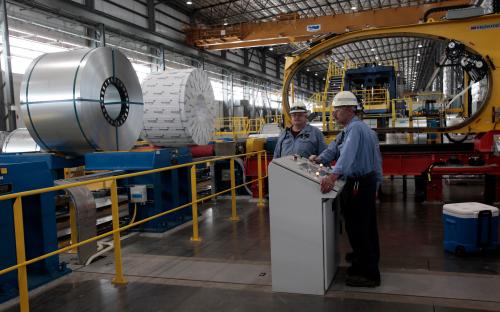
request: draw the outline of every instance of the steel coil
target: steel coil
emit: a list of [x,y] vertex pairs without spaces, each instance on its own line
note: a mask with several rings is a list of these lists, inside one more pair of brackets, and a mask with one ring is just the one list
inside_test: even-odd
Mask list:
[[41,151],[40,147],[34,140],[26,128],[18,128],[8,134],[3,143],[2,148],[2,153],[15,153],[32,152],[36,152]]
[[130,150],[139,136],[142,128],[143,106],[141,87],[135,71],[125,55],[114,49],[102,47],[102,48],[76,50],[64,52],[45,54],[35,59],[27,69],[21,85],[21,108],[24,121],[32,137],[44,150],[79,155],[94,151]]

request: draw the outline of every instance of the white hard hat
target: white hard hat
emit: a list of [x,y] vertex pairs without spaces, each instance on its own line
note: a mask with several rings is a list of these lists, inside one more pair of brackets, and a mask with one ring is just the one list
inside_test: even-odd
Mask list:
[[300,102],[293,103],[290,109],[290,114],[295,113],[299,113],[301,112],[306,113],[308,112],[305,104],[304,103],[299,101]]
[[352,92],[348,91],[342,91],[335,95],[335,96],[333,100],[333,107],[352,106],[358,107],[358,101],[356,97]]

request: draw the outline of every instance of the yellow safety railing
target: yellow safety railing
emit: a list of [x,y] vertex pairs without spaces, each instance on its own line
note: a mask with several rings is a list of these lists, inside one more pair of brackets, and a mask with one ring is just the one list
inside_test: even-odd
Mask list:
[[[407,117],[411,119],[412,115],[413,103],[413,99],[410,97],[403,97],[405,98],[401,98],[391,99],[391,119],[392,127],[395,127],[397,118],[403,118]],[[402,109],[395,106],[399,103],[401,103],[405,105]]]
[[248,134],[252,134],[259,133],[265,123],[265,119],[263,118],[256,118],[254,119],[249,119],[247,132]]
[[225,117],[223,118],[217,118],[215,124],[215,130],[214,134],[217,136],[232,135],[230,136],[237,137],[244,136],[248,135],[249,120],[248,117]]
[[280,114],[274,114],[276,115],[266,116],[265,119],[265,123],[269,124],[270,123],[282,124],[283,120],[283,116]]
[[[192,241],[201,241],[199,235],[198,212],[198,203],[221,195],[227,192],[231,192],[232,199],[231,208],[231,221],[239,220],[236,207],[236,189],[256,182],[258,183],[258,207],[264,207],[263,192],[263,181],[267,176],[267,154],[265,150],[232,156],[216,157],[210,159],[167,167],[120,175],[79,182],[4,195],[0,196],[0,201],[7,200],[14,200],[13,209],[15,237],[17,264],[0,270],[0,275],[18,270],[18,281],[20,308],[22,312],[29,311],[29,300],[27,266],[34,263],[71,250],[94,241],[113,235],[114,247],[115,275],[112,282],[116,284],[127,284],[123,272],[122,253],[121,249],[120,232],[127,230],[136,226],[191,206],[192,210],[192,219],[193,232]],[[111,189],[112,230],[83,241],[75,243],[70,245],[28,260],[26,258],[22,199],[27,196],[37,195],[50,192],[59,191],[69,188],[110,181]],[[123,179],[184,168],[190,167],[192,201],[182,205],[121,227],[119,221],[118,188],[117,181]],[[230,172],[231,188],[198,199],[196,187],[196,165],[213,162],[221,160],[230,160]],[[258,178],[235,186],[234,158],[243,156],[249,157],[256,156],[258,164]],[[262,171],[262,153],[265,158],[265,176]]]
[[384,88],[372,88],[370,89],[351,90],[360,100],[362,104],[363,108],[365,112],[372,110],[385,110],[389,111],[390,107],[390,100],[391,102],[390,95],[388,89]]
[[323,93],[321,92],[315,92],[317,93],[313,93],[308,99],[308,101],[313,103],[313,112],[320,112],[322,109],[322,105]]
[[260,133],[265,123],[282,123],[282,115],[272,115],[265,118],[262,117],[251,119],[247,117],[231,117],[217,118],[215,123],[215,127],[214,136],[228,136],[236,138],[241,137],[245,137],[251,134]]

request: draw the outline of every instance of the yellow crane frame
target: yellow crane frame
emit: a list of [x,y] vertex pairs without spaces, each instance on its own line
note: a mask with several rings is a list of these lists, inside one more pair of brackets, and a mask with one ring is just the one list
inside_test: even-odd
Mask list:
[[500,44],[496,38],[500,38],[500,14],[490,14],[483,16],[458,20],[436,21],[431,20],[426,23],[364,30],[345,33],[320,43],[298,55],[287,57],[285,65],[282,94],[282,104],[285,123],[289,127],[290,123],[288,96],[291,83],[295,74],[312,60],[336,47],[358,41],[386,37],[399,37],[403,36],[418,37],[445,40],[457,40],[464,44],[467,50],[479,55],[489,62],[489,93],[480,108],[470,118],[459,124],[452,127],[430,128],[426,130],[422,128],[416,129],[409,128],[404,130],[409,132],[416,131],[448,132],[459,133],[477,133],[495,130],[500,119],[500,71],[495,70],[495,65],[500,58]]

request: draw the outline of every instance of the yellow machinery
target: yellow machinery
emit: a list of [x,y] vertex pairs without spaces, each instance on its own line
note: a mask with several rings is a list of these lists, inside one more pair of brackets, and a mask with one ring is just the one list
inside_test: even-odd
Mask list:
[[[313,94],[308,100],[313,103],[312,112],[321,114],[322,118],[322,127],[325,131],[334,130],[335,126],[334,119],[327,116],[333,116],[333,108],[331,105],[333,98],[338,92],[346,90],[345,85],[346,77],[348,77],[347,73],[350,69],[354,69],[372,67],[373,63],[367,63],[353,62],[346,58],[341,66],[333,61],[329,61],[328,69],[326,73],[324,90]],[[364,118],[385,118],[390,114],[376,114],[379,112],[389,112],[391,109],[391,96],[388,88],[371,87],[367,88],[351,90],[359,99],[365,113]],[[393,60],[378,62],[378,66],[388,66],[393,68],[395,74],[398,70],[398,62]]]
[[442,21],[430,21],[425,23],[394,27],[390,27],[349,32],[324,41],[314,46],[301,54],[293,56],[287,58],[285,66],[282,99],[283,111],[286,125],[290,125],[288,96],[292,80],[295,74],[312,60],[339,46],[362,40],[389,37],[396,37],[409,36],[445,40],[449,40],[449,48],[452,43],[454,49],[457,45],[462,47],[468,61],[473,61],[467,65],[473,67],[473,70],[487,70],[488,84],[488,94],[484,102],[478,110],[463,122],[450,127],[428,128],[421,128],[417,130],[412,128],[398,129],[403,131],[468,133],[477,133],[495,130],[500,116],[500,89],[497,85],[500,81],[500,73],[495,70],[495,61],[500,60],[500,49],[497,42],[492,38],[497,38],[500,34],[500,14],[491,14],[483,16],[465,19]]
[[246,152],[253,152],[258,151],[265,150],[265,148],[266,138],[248,138],[246,141]]

